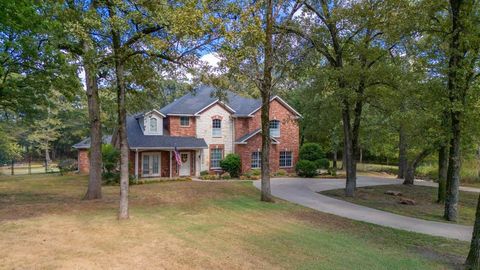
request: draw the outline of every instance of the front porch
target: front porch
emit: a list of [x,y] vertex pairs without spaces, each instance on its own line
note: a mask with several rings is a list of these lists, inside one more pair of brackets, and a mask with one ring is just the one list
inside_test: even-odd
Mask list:
[[143,178],[170,178],[185,177],[200,176],[200,167],[202,156],[202,151],[199,149],[178,149],[181,161],[181,165],[177,164],[175,157],[174,149],[143,149],[140,148],[136,149],[131,149],[130,154],[131,173],[135,176],[136,179]]

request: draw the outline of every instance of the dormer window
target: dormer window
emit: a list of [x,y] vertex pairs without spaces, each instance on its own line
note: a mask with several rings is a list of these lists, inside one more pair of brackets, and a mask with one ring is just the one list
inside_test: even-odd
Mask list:
[[153,133],[157,133],[158,131],[158,123],[157,118],[151,117],[149,121],[150,125],[149,124],[150,128],[150,132]]
[[212,122],[212,136],[215,137],[220,137],[222,136],[221,127],[221,120],[219,119],[213,119]]
[[142,119],[141,127],[143,131],[144,135],[163,135],[163,115],[160,114],[155,111],[147,113],[146,113]]
[[278,138],[279,136],[280,138],[280,121],[278,120],[271,120],[269,125],[270,131],[270,136]]

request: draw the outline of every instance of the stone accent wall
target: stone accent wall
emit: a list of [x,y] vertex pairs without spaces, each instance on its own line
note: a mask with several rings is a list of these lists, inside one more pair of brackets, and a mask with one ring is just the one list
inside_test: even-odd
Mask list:
[[89,165],[90,167],[89,160],[89,153],[88,149],[79,149],[78,152],[78,165],[79,173],[82,174],[88,174],[89,172]]
[[189,126],[181,126],[180,123],[180,116],[168,116],[167,119],[167,127],[168,125],[167,130],[169,130],[170,134],[170,136],[186,136],[195,137],[196,135],[196,118],[194,117],[189,117]]
[[[197,117],[196,134],[196,138],[204,138],[205,142],[209,145],[224,145],[224,156],[234,151],[233,145],[234,141],[233,126],[233,120],[229,111],[228,111],[220,105],[216,104],[201,113],[201,115]],[[221,128],[222,132],[221,137],[212,137],[212,119],[221,119]],[[209,170],[210,158],[210,153],[209,149],[203,149],[203,155],[200,171]]]

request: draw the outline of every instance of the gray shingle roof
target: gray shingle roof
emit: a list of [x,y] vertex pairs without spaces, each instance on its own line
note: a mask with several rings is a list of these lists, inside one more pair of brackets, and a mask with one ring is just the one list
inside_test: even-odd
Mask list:
[[251,132],[246,134],[237,140],[236,143],[242,143],[249,139],[249,138],[257,133],[258,133],[262,130],[260,129],[261,128],[257,129]]
[[191,149],[207,148],[207,145],[204,139],[197,138],[193,137],[183,137],[160,135],[144,135],[139,124],[137,119],[130,115],[127,119],[127,134],[128,144],[130,148],[153,148],[172,149],[175,147],[182,149],[188,148]]
[[[87,138],[72,146],[73,148],[80,149],[89,149],[90,147],[91,140],[89,136],[88,138]],[[110,135],[103,135],[102,138],[102,143],[105,144],[110,144],[112,140],[112,136]]]
[[[244,143],[251,138],[257,134],[260,134],[261,132],[261,128],[254,130],[251,132],[246,134],[237,140],[234,142],[238,144],[242,144]],[[273,142],[274,143],[279,143],[279,141],[275,138],[270,136],[270,138]]]
[[[200,86],[192,92],[185,95],[169,104],[161,109],[160,112],[166,115],[169,114],[182,114],[193,115],[218,99],[217,97],[213,96],[216,90],[215,88],[208,86]],[[223,101],[235,111],[234,115],[239,116],[245,116],[261,106],[261,100],[244,97],[230,91],[226,91],[227,100]]]

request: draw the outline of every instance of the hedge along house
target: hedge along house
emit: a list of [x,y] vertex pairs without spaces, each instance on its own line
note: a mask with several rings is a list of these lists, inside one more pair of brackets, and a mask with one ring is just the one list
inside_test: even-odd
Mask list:
[[[194,91],[183,96],[159,110],[154,110],[127,117],[127,137],[130,153],[131,173],[137,177],[160,177],[199,176],[201,171],[221,171],[220,162],[228,153],[237,153],[242,159],[242,173],[252,169],[259,169],[261,164],[261,127],[260,114],[261,100],[243,97],[232,92],[226,91],[226,97],[224,101],[214,97],[215,89],[207,86],[201,86]],[[270,166],[272,171],[283,169],[287,171],[293,171],[295,164],[298,159],[299,145],[299,134],[298,119],[302,116],[277,95],[270,99],[270,135],[271,139]],[[76,147],[79,151],[79,164],[88,164],[88,148],[80,148]],[[79,166],[80,173],[88,173],[88,167]],[[175,149],[177,150],[179,163],[176,158]]]

